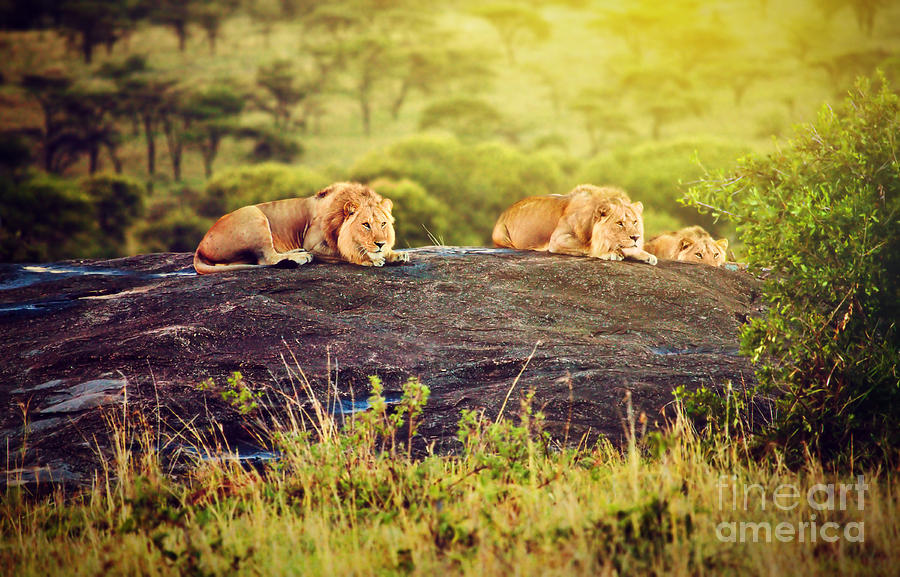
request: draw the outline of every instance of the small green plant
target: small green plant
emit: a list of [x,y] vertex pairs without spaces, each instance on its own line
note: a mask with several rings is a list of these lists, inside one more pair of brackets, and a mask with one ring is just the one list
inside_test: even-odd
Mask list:
[[222,398],[238,410],[242,415],[246,415],[258,408],[258,400],[262,395],[262,391],[253,391],[244,380],[243,376],[239,371],[235,371],[231,376],[227,378],[227,388],[221,392]]

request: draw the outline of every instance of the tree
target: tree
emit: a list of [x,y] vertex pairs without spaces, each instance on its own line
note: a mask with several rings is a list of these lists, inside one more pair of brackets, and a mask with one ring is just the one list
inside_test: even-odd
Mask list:
[[536,11],[520,6],[512,4],[494,4],[476,9],[474,13],[487,21],[496,29],[505,49],[509,63],[515,65],[515,51],[518,46],[522,46],[529,40],[544,41],[550,36],[550,24]]
[[829,78],[830,84],[834,90],[835,95],[843,95],[852,83],[855,77],[871,75],[880,64],[884,62],[892,55],[883,49],[869,49],[871,50],[854,51],[836,55],[828,59],[819,60],[815,64],[826,72]]
[[614,93],[607,90],[583,89],[573,103],[572,108],[581,114],[591,145],[590,154],[595,154],[600,151],[602,144],[609,140],[609,135],[618,134],[629,136],[634,134],[635,130],[627,119],[628,115],[622,111],[620,102]]
[[216,42],[220,34],[222,23],[237,11],[239,0],[193,0],[190,5],[189,18],[205,31],[209,46],[210,54],[215,54],[216,48]]
[[696,95],[690,82],[682,75],[665,68],[642,67],[626,73],[621,80],[619,93],[628,95],[629,100],[651,120],[651,137],[655,140],[661,138],[663,126],[690,116],[702,115],[707,101]]
[[158,24],[172,29],[178,39],[179,50],[183,53],[186,49],[186,45],[189,32],[188,26],[192,23],[193,17],[192,7],[198,0],[155,0],[151,2],[152,9],[149,16],[150,20]]
[[244,4],[244,8],[251,20],[258,24],[263,35],[266,48],[269,48],[271,44],[271,35],[275,25],[283,21],[285,18],[280,0],[252,0]]
[[436,43],[431,39],[427,42],[418,40],[413,44],[400,49],[397,55],[397,73],[393,75],[399,79],[399,86],[391,107],[391,115],[396,120],[409,94],[415,90],[427,95],[440,91],[448,92],[463,91],[470,93],[483,91],[489,86],[493,73],[490,54],[475,48],[448,46],[450,39]]
[[144,56],[133,55],[120,64],[108,64],[100,69],[100,74],[113,80],[118,90],[118,111],[120,115],[128,116],[137,120],[143,128],[146,143],[147,169],[151,184],[156,171],[156,137],[159,126],[165,118],[166,110],[171,109],[172,91],[176,83],[173,79],[167,78],[149,67]]
[[139,8],[139,0],[64,0],[58,5],[59,23],[67,35],[77,40],[86,63],[92,63],[95,46],[104,44],[109,48],[133,27]]
[[75,182],[50,175],[34,175],[18,183],[0,177],[0,260],[8,262],[44,262],[81,255],[95,254],[97,249],[97,229],[91,200]]
[[360,109],[364,133],[367,137],[371,135],[372,97],[377,83],[384,79],[386,72],[396,63],[390,42],[380,34],[376,33],[357,37],[347,45],[347,52],[350,71],[353,77],[353,85],[351,89],[355,95]]
[[245,99],[229,87],[220,85],[204,88],[189,95],[184,103],[177,108],[175,113],[179,116],[184,128],[182,134],[186,141],[199,147],[202,154],[206,179],[211,178],[213,171],[213,165],[223,138],[233,135],[239,136],[242,134],[236,124],[235,119],[243,109]]
[[297,81],[298,73],[292,61],[285,59],[278,59],[267,65],[261,65],[257,71],[256,82],[265,92],[269,98],[257,97],[254,101],[256,106],[272,115],[275,127],[283,131],[292,127],[294,108],[305,99],[309,91],[308,85],[300,85]]
[[144,207],[144,196],[142,188],[138,183],[130,179],[119,176],[99,175],[82,180],[81,187],[92,203],[97,224],[107,246],[107,250],[113,253],[124,248],[126,232],[143,213]]
[[419,125],[420,130],[426,130],[436,128],[443,128],[451,131],[464,141],[474,141],[486,139],[508,131],[508,123],[494,106],[479,98],[464,96],[458,96],[440,100],[427,106],[421,114]]

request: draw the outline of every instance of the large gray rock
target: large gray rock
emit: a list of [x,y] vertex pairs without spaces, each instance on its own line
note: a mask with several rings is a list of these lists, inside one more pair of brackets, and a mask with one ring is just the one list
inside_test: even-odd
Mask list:
[[[0,425],[14,468],[42,467],[42,478],[53,477],[49,464],[56,464],[65,480],[86,479],[98,462],[97,449],[107,449],[108,421],[141,412],[155,430],[208,429],[215,420],[232,443],[246,441],[247,427],[279,414],[287,394],[306,400],[298,379],[301,370],[321,399],[339,392],[345,408],[358,408],[368,392],[368,375],[379,375],[393,398],[408,376],[418,376],[433,391],[420,432],[440,450],[452,450],[460,410],[480,407],[495,416],[526,361],[507,411],[516,412],[518,396],[532,387],[554,435],[577,439],[585,432],[621,438],[624,394],[630,390],[635,407],[656,422],[674,387],[749,382],[754,378],[747,360],[737,355],[739,326],[760,309],[757,281],[746,273],[673,262],[653,266],[505,250],[430,247],[412,250],[412,263],[381,268],[315,263],[296,269],[262,269],[199,277],[192,273],[189,254],[155,254],[105,261],[75,261],[32,267],[0,265],[0,395],[4,408]],[[260,408],[245,417],[201,384],[210,377],[220,388],[235,370],[253,387],[264,390]]]

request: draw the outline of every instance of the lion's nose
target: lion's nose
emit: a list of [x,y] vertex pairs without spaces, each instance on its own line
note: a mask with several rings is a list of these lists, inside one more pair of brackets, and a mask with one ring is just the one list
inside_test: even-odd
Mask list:
[[631,239],[636,242],[640,239],[639,235],[633,235],[635,236],[630,236]]
[[377,247],[379,252],[380,251],[386,243],[385,241],[375,241],[374,243]]

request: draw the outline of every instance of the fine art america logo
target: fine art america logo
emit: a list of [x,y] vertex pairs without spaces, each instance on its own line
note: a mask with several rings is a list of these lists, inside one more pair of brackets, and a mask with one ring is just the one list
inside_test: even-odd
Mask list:
[[787,521],[777,522],[723,521],[716,526],[716,537],[723,542],[735,542],[770,543],[774,540],[781,542],[815,543],[820,541],[835,542],[842,539],[848,542],[864,542],[864,521],[852,521],[841,523],[828,519],[828,512],[854,510],[861,513],[865,506],[865,493],[869,488],[862,475],[857,476],[856,484],[815,484],[804,493],[794,484],[782,484],[769,491],[763,485],[738,483],[737,476],[723,476],[718,479],[718,506],[720,511],[746,512],[760,510],[798,511],[803,520],[792,522]]

